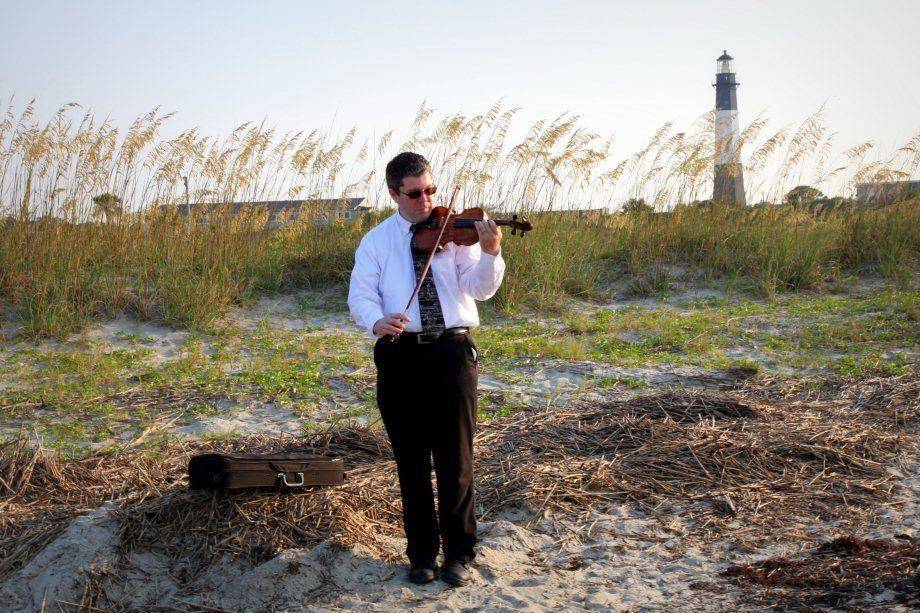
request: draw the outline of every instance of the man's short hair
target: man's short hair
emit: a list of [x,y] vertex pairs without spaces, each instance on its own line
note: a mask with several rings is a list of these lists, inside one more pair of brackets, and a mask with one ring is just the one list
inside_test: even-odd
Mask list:
[[411,176],[417,177],[427,172],[431,173],[431,166],[427,159],[422,155],[412,152],[402,152],[396,156],[387,164],[385,173],[386,183],[389,188],[398,191],[404,178]]

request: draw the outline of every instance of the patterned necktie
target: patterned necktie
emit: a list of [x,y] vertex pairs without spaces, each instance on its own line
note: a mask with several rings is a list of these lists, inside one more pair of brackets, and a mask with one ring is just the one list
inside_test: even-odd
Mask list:
[[[437,291],[433,279],[432,272],[430,268],[419,290],[418,297],[421,319],[422,333],[426,335],[440,335],[445,329],[445,324]],[[415,273],[416,283],[420,277],[428,256],[427,252],[414,250],[410,246]]]

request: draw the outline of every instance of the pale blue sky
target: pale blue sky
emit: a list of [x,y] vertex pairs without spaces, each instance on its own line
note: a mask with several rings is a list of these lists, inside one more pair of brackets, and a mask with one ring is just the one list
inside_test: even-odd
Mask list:
[[44,115],[68,100],[78,102],[122,125],[156,105],[178,112],[171,130],[199,126],[207,134],[222,135],[243,121],[267,119],[281,130],[353,125],[376,131],[406,127],[422,99],[441,112],[477,113],[502,96],[508,104],[522,107],[521,119],[548,118],[567,110],[583,114],[583,124],[603,134],[616,133],[620,153],[634,152],[656,127],[671,119],[681,128],[713,106],[714,59],[726,48],[736,59],[741,125],[763,110],[774,128],[799,121],[827,101],[827,122],[845,146],[871,137],[889,151],[920,129],[920,0],[889,1],[657,2],[515,1],[469,2],[135,2],[0,1],[0,97],[16,95],[20,103],[35,96]]

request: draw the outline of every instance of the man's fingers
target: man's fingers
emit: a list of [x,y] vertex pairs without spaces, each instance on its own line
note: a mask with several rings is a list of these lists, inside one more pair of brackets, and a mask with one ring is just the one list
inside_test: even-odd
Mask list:
[[406,322],[410,321],[411,318],[404,314],[400,313],[392,313],[384,316],[380,322],[376,325],[375,330],[379,329],[379,333],[383,335],[399,335],[404,331]]

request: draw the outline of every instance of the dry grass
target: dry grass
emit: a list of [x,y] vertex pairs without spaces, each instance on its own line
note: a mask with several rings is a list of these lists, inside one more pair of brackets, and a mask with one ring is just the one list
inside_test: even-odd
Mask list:
[[165,473],[163,463],[138,452],[113,457],[103,455],[68,461],[40,447],[29,446],[27,437],[20,437],[2,442],[0,461],[0,545],[4,552],[0,576],[4,576],[30,559],[34,553],[56,538],[68,526],[68,520],[108,501],[130,497],[133,491],[160,487],[173,481],[180,475]]
[[[821,399],[805,399],[774,384],[764,393],[755,386],[716,395],[675,393],[561,410],[532,410],[483,424],[476,437],[479,516],[486,520],[505,507],[527,508],[537,517],[546,509],[580,521],[611,503],[632,502],[654,513],[679,513],[695,520],[695,538],[706,538],[732,531],[732,519],[742,519],[745,529],[762,526],[768,536],[772,528],[839,519],[854,527],[872,516],[878,504],[890,498],[896,482],[885,469],[906,453],[916,458],[920,371],[914,367],[906,376],[853,383]],[[6,576],[28,560],[64,528],[67,519],[109,500],[117,500],[122,552],[153,547],[190,564],[194,571],[202,571],[226,553],[260,563],[283,549],[329,540],[344,545],[361,544],[387,559],[399,555],[377,537],[400,534],[401,513],[394,466],[384,433],[358,427],[324,433],[304,441],[251,438],[225,442],[170,443],[155,452],[133,449],[73,461],[20,440],[5,442],[0,467],[3,491],[0,500],[0,546],[5,552],[0,577]],[[207,493],[189,491],[184,480],[188,454],[213,449],[264,451],[304,449],[345,458],[349,478],[344,486],[295,494],[267,492]]]
[[[483,113],[441,115],[423,103],[410,126],[399,133],[391,130],[374,142],[354,127],[339,135],[327,130],[280,133],[264,124],[244,123],[223,138],[203,135],[193,128],[167,140],[160,135],[172,116],[157,109],[138,119],[125,131],[88,113],[79,116],[76,103],[62,106],[47,122],[39,121],[31,103],[18,115],[11,100],[0,122],[0,209],[32,220],[51,213],[74,222],[94,218],[114,220],[128,213],[186,201],[186,176],[190,202],[223,202],[367,195],[373,205],[389,203],[381,173],[384,164],[397,152],[409,149],[425,154],[438,172],[438,185],[463,185],[460,206],[477,205],[531,211],[569,206],[613,207],[627,198],[642,198],[659,210],[710,197],[713,160],[713,113],[704,114],[684,130],[665,122],[637,152],[618,152],[612,137],[586,131],[579,116],[566,112],[549,121],[540,119],[525,130],[511,129],[518,110],[497,102]],[[765,136],[768,120],[758,116],[742,132],[750,201],[779,202],[791,187],[804,183],[836,194],[853,188],[856,182],[908,178],[920,166],[920,133],[886,156],[876,151],[871,140],[830,155],[836,148],[820,109],[794,129],[784,128]],[[92,197],[104,193],[116,195],[123,205],[92,203]],[[509,141],[509,134],[524,133],[516,142]]]
[[722,574],[751,591],[759,587],[753,599],[757,604],[792,609],[814,610],[820,607],[849,607],[873,603],[872,596],[888,592],[890,606],[896,604],[912,607],[920,606],[920,541],[911,538],[898,543],[875,539],[864,540],[849,534],[823,544],[802,559],[772,558],[751,564],[732,566]]
[[[711,276],[737,277],[764,297],[783,290],[817,287],[840,272],[875,271],[902,282],[916,274],[920,239],[920,201],[915,199],[894,210],[858,210],[843,205],[827,211],[768,206],[744,210],[684,205],[709,198],[712,184],[712,113],[705,115],[684,131],[665,123],[637,153],[617,152],[612,139],[586,131],[575,114],[535,123],[514,143],[509,136],[517,109],[494,105],[482,114],[441,116],[423,105],[404,135],[391,131],[375,142],[352,129],[339,136],[323,130],[281,134],[263,125],[243,124],[225,138],[208,137],[192,129],[168,140],[160,135],[170,116],[154,110],[123,132],[67,104],[47,122],[38,121],[30,104],[18,117],[11,102],[0,122],[0,215],[8,214],[0,234],[0,300],[13,308],[31,336],[66,336],[93,319],[127,311],[171,325],[205,327],[230,307],[259,293],[281,291],[316,283],[341,283],[349,272],[358,239],[376,219],[323,226],[300,222],[278,233],[265,230],[265,214],[255,211],[236,219],[217,217],[202,225],[163,211],[182,202],[226,202],[366,195],[372,205],[390,205],[381,176],[385,162],[400,150],[415,149],[431,159],[439,186],[463,186],[457,206],[521,212],[537,217],[537,230],[526,241],[505,243],[512,270],[495,302],[509,311],[524,303],[543,308],[569,295],[587,296],[603,290],[603,275],[613,272],[635,277],[638,292],[653,292],[667,285],[666,265],[687,262]],[[763,136],[767,121],[759,117],[744,130],[750,201],[780,202],[790,187],[807,182],[828,192],[852,193],[856,182],[904,178],[915,174],[920,162],[920,134],[889,155],[881,156],[868,141],[832,157],[832,136],[817,113],[795,128]],[[539,213],[567,207],[617,209],[627,198],[641,198],[663,215],[598,215],[586,219]]]

